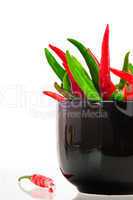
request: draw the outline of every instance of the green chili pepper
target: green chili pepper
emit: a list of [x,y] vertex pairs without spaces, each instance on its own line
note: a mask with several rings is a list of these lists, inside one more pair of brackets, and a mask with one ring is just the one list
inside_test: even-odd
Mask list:
[[70,55],[69,51],[66,52],[67,62],[68,64],[71,72],[74,78],[77,83],[88,99],[92,100],[97,101],[101,100],[101,98],[98,93],[94,85],[93,84],[93,83],[89,76],[85,70],[76,58]]
[[46,47],[44,50],[45,51],[45,55],[49,64],[52,68],[53,70],[59,78],[62,82],[63,80],[63,78],[65,74],[65,71],[56,60],[54,57]]
[[66,98],[71,99],[74,97],[72,94],[67,91],[66,91],[62,88],[61,87],[58,83],[55,82],[54,85],[55,89]]
[[70,90],[71,92],[71,85],[68,74],[66,73],[68,72],[66,72],[63,78],[63,89],[69,92]]
[[[127,52],[124,59],[124,62],[122,71],[127,72],[128,72],[129,58],[129,56],[130,52]],[[118,85],[118,86],[119,89],[123,89],[124,85],[125,85],[126,81],[122,79],[120,79],[120,81]]]
[[115,96],[115,100],[119,101],[123,101],[124,100],[124,96],[122,91],[119,91]]
[[128,65],[128,70],[129,70],[132,75],[133,73],[133,65],[131,64]]
[[123,101],[124,100],[124,96],[122,90],[118,90],[114,92],[113,93],[110,98],[110,100]]
[[89,68],[92,79],[95,86],[98,91],[99,91],[99,80],[98,76],[99,72],[99,66],[98,66],[96,61],[95,60],[93,55],[92,57],[92,53],[90,53],[86,47],[82,44],[76,40],[72,39],[68,39],[69,43],[70,42],[77,47],[80,52],[84,58]]

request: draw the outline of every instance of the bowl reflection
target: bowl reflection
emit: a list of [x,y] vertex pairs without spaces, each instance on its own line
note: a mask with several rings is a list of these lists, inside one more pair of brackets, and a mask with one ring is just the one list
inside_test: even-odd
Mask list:
[[92,194],[94,195],[88,194],[78,193],[76,197],[73,199],[71,200],[133,200],[133,195],[116,195],[118,196],[110,195],[96,195]]

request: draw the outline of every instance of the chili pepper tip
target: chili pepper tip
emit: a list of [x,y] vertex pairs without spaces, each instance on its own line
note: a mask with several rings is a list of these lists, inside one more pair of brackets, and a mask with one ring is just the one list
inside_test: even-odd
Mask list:
[[47,45],[50,47],[48,48],[52,48],[50,49],[55,48],[55,46],[51,44]]

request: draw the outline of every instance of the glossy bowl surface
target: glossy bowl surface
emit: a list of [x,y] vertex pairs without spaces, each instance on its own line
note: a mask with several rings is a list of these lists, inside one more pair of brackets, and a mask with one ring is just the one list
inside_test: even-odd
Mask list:
[[86,101],[73,100],[75,101],[66,101],[58,104],[58,149],[60,168],[64,176],[73,184],[77,187],[79,191],[84,193],[103,194],[108,194],[112,195],[121,194],[133,194],[133,102],[112,102],[114,101],[97,103]]

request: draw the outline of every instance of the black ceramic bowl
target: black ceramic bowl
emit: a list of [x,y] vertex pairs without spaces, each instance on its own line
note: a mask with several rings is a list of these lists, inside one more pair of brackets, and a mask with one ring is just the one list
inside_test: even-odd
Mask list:
[[116,194],[133,194],[133,102],[106,102],[96,103],[85,101],[74,100],[72,101],[66,101],[59,104],[58,110],[59,114],[58,125],[59,128],[58,133],[58,148],[60,164],[60,167],[63,174],[69,181],[77,187],[79,191],[84,193],[105,194],[115,195]]

